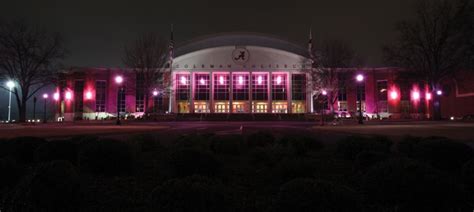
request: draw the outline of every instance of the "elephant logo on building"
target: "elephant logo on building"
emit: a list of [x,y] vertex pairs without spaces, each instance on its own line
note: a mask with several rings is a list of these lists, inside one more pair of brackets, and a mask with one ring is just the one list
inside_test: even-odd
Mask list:
[[235,63],[240,64],[245,64],[248,60],[250,55],[249,54],[248,50],[244,48],[236,48],[232,53],[232,59]]

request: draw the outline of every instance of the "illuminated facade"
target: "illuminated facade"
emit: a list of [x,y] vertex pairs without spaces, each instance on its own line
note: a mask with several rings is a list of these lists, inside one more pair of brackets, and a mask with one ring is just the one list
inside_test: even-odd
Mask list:
[[[258,113],[291,114],[317,113],[330,108],[321,91],[311,90],[311,76],[307,73],[310,67],[307,51],[300,46],[277,38],[255,34],[227,34],[202,38],[185,43],[176,48],[171,67],[167,66],[165,78],[169,86],[165,89],[145,91],[142,84],[142,78],[134,74],[131,70],[116,68],[77,68],[69,70],[61,79],[53,96],[58,106],[57,116],[66,120],[79,119],[99,119],[116,116],[117,108],[121,114],[140,116],[147,110],[152,113],[185,114],[190,113],[229,113],[254,114]],[[400,68],[364,68],[340,70],[339,81],[343,82],[337,94],[337,99],[332,106],[338,116],[350,117],[357,114],[359,101],[365,116],[376,118],[429,118],[431,113],[434,95],[439,95],[441,99],[443,116],[461,116],[467,114],[474,114],[474,88],[463,80],[447,83],[439,92],[430,90],[426,84],[399,79]],[[123,82],[119,86],[114,80],[116,76],[123,76]],[[148,106],[144,98],[146,92],[151,93]],[[358,74],[364,77],[359,83],[355,78]],[[452,102],[461,102],[467,106],[460,107]],[[466,80],[473,76],[469,75],[461,78]]]

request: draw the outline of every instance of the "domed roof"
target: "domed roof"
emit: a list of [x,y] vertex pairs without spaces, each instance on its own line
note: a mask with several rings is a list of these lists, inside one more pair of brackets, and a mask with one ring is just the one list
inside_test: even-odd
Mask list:
[[176,48],[175,53],[175,57],[177,57],[185,54],[204,49],[217,47],[224,46],[258,46],[272,48],[286,51],[294,53],[303,56],[307,56],[307,52],[306,49],[299,45],[294,43],[287,40],[282,39],[275,36],[258,33],[239,32],[237,33],[223,33],[205,36],[194,39],[187,42],[183,43]]

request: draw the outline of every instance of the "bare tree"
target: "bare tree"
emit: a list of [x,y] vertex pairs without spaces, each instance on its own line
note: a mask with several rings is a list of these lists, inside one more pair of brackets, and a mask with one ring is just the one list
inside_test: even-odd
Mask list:
[[144,101],[144,112],[148,113],[147,109],[150,95],[153,89],[164,89],[163,80],[163,75],[166,71],[165,66],[168,61],[168,41],[155,33],[145,33],[138,36],[138,38],[131,44],[125,47],[125,53],[123,59],[122,58],[124,64],[135,72],[137,77],[141,77],[143,81],[142,88],[136,88],[139,89],[143,89]]
[[16,98],[19,114],[19,121],[23,123],[26,119],[27,101],[39,90],[47,85],[52,83],[58,70],[59,62],[66,55],[61,36],[56,33],[49,33],[38,27],[30,25],[23,21],[17,21],[0,22],[0,81],[13,80],[17,85],[12,92]]
[[340,76],[344,76],[344,72],[347,68],[357,66],[360,62],[357,57],[353,48],[348,42],[341,40],[331,39],[323,41],[319,47],[314,49],[311,53],[311,57],[313,58],[313,67],[309,70],[312,80],[313,89],[318,91],[325,90],[327,93],[327,100],[329,104],[329,109],[334,113],[334,108],[333,106],[337,100],[339,91],[346,87],[346,80]]
[[[433,91],[439,89],[440,85],[443,81],[454,77],[455,73],[464,69],[472,68],[474,56],[473,46],[474,42],[474,8],[471,0],[419,0],[415,6],[415,15],[413,19],[402,21],[396,24],[396,29],[399,34],[395,42],[383,47],[385,60],[392,65],[398,66],[404,68],[410,73],[412,78],[422,80],[428,84]],[[441,118],[440,105],[439,97],[434,94],[434,112],[433,116],[436,120]]]

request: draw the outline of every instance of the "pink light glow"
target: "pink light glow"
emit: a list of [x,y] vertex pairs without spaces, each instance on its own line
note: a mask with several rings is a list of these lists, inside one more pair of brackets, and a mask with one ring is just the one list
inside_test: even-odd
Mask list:
[[71,100],[72,98],[72,93],[69,91],[68,90],[65,94],[65,99],[67,100]]
[[91,91],[87,91],[86,94],[86,98],[87,100],[91,100],[92,98],[92,92]]
[[414,91],[413,90],[412,95],[413,100],[419,100],[420,98],[420,93],[418,91]]
[[224,85],[224,77],[223,76],[219,76],[219,83],[220,85]]
[[182,85],[186,85],[187,84],[187,80],[185,76],[181,76],[180,78],[180,82]]
[[277,85],[280,85],[282,81],[282,80],[281,76],[277,76],[276,81]]
[[121,84],[123,81],[123,77],[119,75],[120,76],[116,76],[115,78],[115,82],[118,84]]
[[154,90],[152,94],[154,95],[152,96],[156,96],[160,93],[158,91]]
[[325,95],[323,96],[327,95],[327,91],[326,90],[322,90],[322,95]]
[[263,80],[262,76],[258,76],[257,79],[258,86],[259,85],[261,85],[263,81]]
[[436,93],[438,96],[442,95],[444,93],[440,90],[437,90]]
[[43,93],[43,98],[46,99],[50,96],[49,95],[45,93],[44,95]]
[[398,97],[398,93],[395,91],[391,91],[390,95],[391,99],[396,100]]
[[364,80],[364,76],[362,74],[358,74],[356,77],[356,79],[358,82],[362,82]]
[[239,85],[243,85],[243,76],[239,76],[238,79],[238,83]]
[[58,92],[57,92],[53,94],[53,99],[57,101],[59,100],[59,96],[60,96]]
[[426,93],[425,96],[426,100],[431,100],[432,95],[430,94],[432,93]]
[[201,85],[205,85],[206,83],[204,79],[205,78],[200,78],[200,83]]

